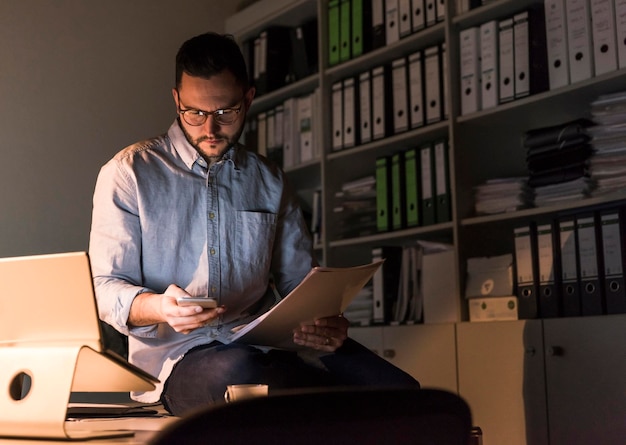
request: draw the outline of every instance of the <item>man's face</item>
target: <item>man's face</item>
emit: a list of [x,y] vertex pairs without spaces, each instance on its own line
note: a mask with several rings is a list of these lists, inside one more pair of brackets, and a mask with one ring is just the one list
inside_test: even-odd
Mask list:
[[235,78],[230,71],[225,71],[208,79],[188,75],[183,73],[179,89],[174,88],[172,92],[178,110],[199,110],[210,113],[217,110],[236,109],[242,108],[238,113],[234,112],[234,121],[228,125],[218,123],[214,114],[210,114],[203,124],[195,126],[190,124],[180,115],[181,126],[188,140],[208,162],[218,161],[232,144],[237,142],[243,130],[245,120],[245,116],[254,96],[254,88],[250,88],[247,92],[237,83]]

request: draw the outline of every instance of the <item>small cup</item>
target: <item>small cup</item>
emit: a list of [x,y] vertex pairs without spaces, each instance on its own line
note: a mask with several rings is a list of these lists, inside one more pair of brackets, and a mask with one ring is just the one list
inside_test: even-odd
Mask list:
[[227,389],[224,395],[225,402],[231,402],[238,401],[249,398],[263,396],[267,396],[268,392],[268,385],[262,384],[239,384],[235,385],[227,385]]

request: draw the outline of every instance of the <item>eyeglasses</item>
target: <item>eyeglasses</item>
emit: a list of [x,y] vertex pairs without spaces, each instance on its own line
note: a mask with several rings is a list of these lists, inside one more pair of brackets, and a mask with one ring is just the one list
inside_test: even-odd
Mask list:
[[211,112],[197,109],[185,109],[179,108],[178,112],[182,117],[186,123],[192,126],[200,126],[204,124],[210,115],[213,116],[214,121],[219,125],[230,125],[235,122],[243,106],[243,98],[238,107],[219,109]]

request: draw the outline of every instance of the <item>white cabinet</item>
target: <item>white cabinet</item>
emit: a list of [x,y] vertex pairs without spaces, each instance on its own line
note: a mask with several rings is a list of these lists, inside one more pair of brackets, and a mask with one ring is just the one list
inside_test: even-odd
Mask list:
[[626,316],[609,316],[489,323],[461,323],[457,325],[459,393],[469,403],[475,424],[483,429],[483,444],[531,445],[624,444],[626,437],[626,344],[623,339]]
[[349,331],[350,337],[368,347],[417,379],[423,387],[441,388],[457,393],[455,324],[448,324],[413,325],[374,327],[352,327]]
[[472,323],[458,323],[457,328],[457,336],[459,393],[468,403],[471,409],[474,424],[480,426],[483,432],[483,445],[543,445],[548,443],[542,332],[541,321],[537,320],[524,321]]
[[548,414],[551,445],[588,444],[617,445],[626,443],[626,342],[623,337],[626,326],[626,315],[568,319],[544,320],[544,334],[545,338]]

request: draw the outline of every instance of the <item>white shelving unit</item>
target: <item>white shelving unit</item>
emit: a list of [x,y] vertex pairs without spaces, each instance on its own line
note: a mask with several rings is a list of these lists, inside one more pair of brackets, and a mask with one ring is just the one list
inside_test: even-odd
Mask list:
[[[289,97],[309,93],[319,86],[323,99],[315,117],[321,122],[317,138],[323,145],[321,160],[286,171],[298,187],[306,188],[315,183],[323,188],[323,236],[320,248],[322,261],[331,266],[353,265],[371,261],[371,247],[384,244],[399,245],[418,239],[444,241],[454,244],[456,269],[446,272],[454,281],[463,319],[458,323],[437,326],[380,326],[354,329],[355,337],[416,376],[424,386],[438,386],[458,391],[474,410],[474,422],[484,430],[484,444],[553,444],[593,443],[616,444],[626,436],[626,422],[618,422],[626,416],[626,405],[623,401],[626,390],[618,375],[626,373],[624,343],[617,332],[626,319],[622,315],[470,324],[464,311],[465,263],[468,257],[490,256],[513,253],[513,228],[523,223],[609,206],[617,207],[626,204],[626,195],[588,199],[559,205],[488,216],[475,216],[472,189],[489,178],[527,175],[522,136],[526,131],[590,116],[589,105],[597,96],[626,89],[626,68],[467,115],[460,115],[459,34],[462,29],[511,16],[540,0],[499,0],[460,15],[455,15],[453,0],[447,0],[445,20],[387,46],[335,66],[327,67],[328,0],[262,0],[228,20],[225,28],[242,42],[274,24],[295,26],[312,17],[318,17],[319,73],[258,98],[253,105],[252,114],[273,107]],[[331,84],[441,41],[446,43],[448,120],[337,152],[331,152]],[[342,183],[374,172],[375,158],[443,137],[449,139],[452,217],[450,222],[348,239],[333,239],[332,195]],[[438,355],[424,345],[439,344],[444,354]],[[449,360],[449,350],[455,351],[453,363]],[[420,360],[411,359],[411,349]],[[601,362],[610,363],[610,373]]]

